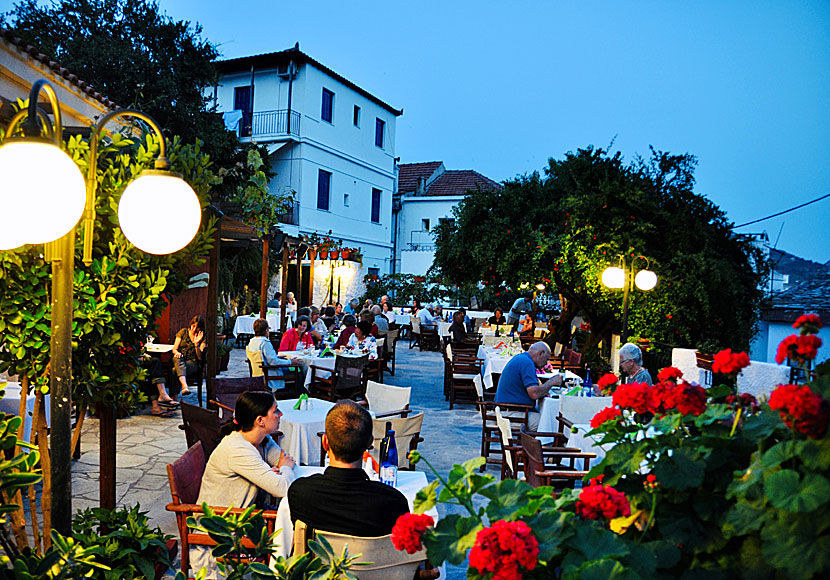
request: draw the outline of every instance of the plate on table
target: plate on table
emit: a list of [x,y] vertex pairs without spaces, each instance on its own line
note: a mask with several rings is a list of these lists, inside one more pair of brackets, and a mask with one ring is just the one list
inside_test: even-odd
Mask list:
[[560,374],[561,373],[555,372],[550,372],[548,373],[537,373],[537,378],[542,379],[540,380],[546,381]]

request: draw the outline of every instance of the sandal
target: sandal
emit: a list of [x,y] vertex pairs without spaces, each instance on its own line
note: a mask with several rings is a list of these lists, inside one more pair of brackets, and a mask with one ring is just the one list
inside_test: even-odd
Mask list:
[[177,401],[170,399],[172,400],[166,401],[160,401],[157,403],[161,406],[175,409],[180,407],[180,403]]
[[161,417],[172,417],[174,413],[174,410],[170,409],[172,410],[161,410],[158,412],[153,411],[155,410],[151,410],[151,415]]

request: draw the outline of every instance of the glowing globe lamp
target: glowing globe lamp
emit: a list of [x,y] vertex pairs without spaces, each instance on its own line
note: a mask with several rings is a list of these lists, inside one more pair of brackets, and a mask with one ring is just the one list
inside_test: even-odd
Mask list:
[[0,215],[4,215],[4,227],[11,222],[19,224],[3,235],[3,246],[16,247],[25,243],[36,244],[51,242],[64,236],[74,227],[82,216],[86,200],[86,187],[82,173],[73,160],[61,149],[53,143],[39,140],[10,140],[0,148],[0,173],[3,177],[0,193]]
[[619,267],[608,267],[602,272],[601,279],[602,282],[606,287],[614,289],[622,289],[625,284],[625,271]]
[[199,200],[192,188],[177,174],[165,171],[147,170],[127,186],[120,200],[118,211],[120,226],[126,238],[134,245],[146,253],[161,255],[173,253],[185,247],[193,238],[197,232],[201,221],[201,208]]
[[656,285],[657,281],[657,277],[654,272],[647,270],[640,270],[635,277],[635,284],[640,290],[647,291],[653,289]]

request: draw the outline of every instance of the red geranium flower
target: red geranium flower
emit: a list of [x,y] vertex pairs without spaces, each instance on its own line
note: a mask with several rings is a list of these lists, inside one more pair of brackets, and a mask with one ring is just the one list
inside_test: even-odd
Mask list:
[[676,387],[673,391],[674,405],[681,414],[691,414],[696,416],[702,414],[706,409],[706,392],[704,388],[697,385],[693,385],[684,382]]
[[593,479],[590,485],[583,489],[576,504],[576,513],[584,519],[597,519],[604,517],[609,520],[630,515],[630,504],[624,494],[609,486],[605,486]]
[[750,365],[750,360],[748,354],[744,352],[737,353],[733,353],[731,349],[725,349],[716,354],[714,358],[712,370],[716,373],[731,374],[738,373],[741,369]]
[[500,520],[488,528],[484,528],[477,533],[475,544],[469,554],[469,560],[470,566],[478,570],[480,574],[493,573],[492,580],[521,580],[522,576],[520,569],[531,571],[537,566],[539,552],[538,541],[527,524],[521,521],[510,521]]
[[771,395],[769,401],[770,409],[779,411],[782,418],[789,428],[815,439],[820,437],[826,432],[830,415],[830,405],[806,385],[789,385],[779,386]]
[[619,386],[613,394],[613,404],[622,409],[630,409],[639,414],[645,413],[650,411],[649,400],[649,393],[650,387],[644,383],[627,383]]
[[823,324],[819,316],[815,314],[806,314],[799,317],[792,326],[796,329],[801,329],[801,334],[814,334],[818,332],[818,330],[822,328]]
[[822,344],[822,340],[816,336],[812,335],[791,335],[782,340],[778,347],[775,361],[779,364],[783,363],[788,357],[800,363],[804,363],[815,358],[818,350]]
[[614,387],[618,384],[619,380],[615,374],[611,373],[606,373],[601,377],[597,383],[597,387],[604,393],[610,394],[614,392]]
[[740,407],[741,408],[748,412],[753,412],[757,410],[758,406],[758,401],[751,393],[741,393],[740,395],[730,394],[725,399],[726,403],[736,408]]
[[405,551],[409,554],[413,554],[421,550],[423,546],[421,540],[423,532],[428,528],[434,525],[434,521],[431,516],[424,514],[419,515],[411,513],[406,513],[399,517],[391,532],[391,540],[396,549],[400,551]]
[[658,373],[658,381],[662,382],[667,381],[672,381],[676,382],[676,380],[682,378],[683,374],[681,370],[675,367],[671,366],[663,369]]
[[592,428],[596,428],[608,421],[617,420],[622,417],[622,412],[618,409],[614,407],[607,407],[598,412],[590,421],[590,425]]

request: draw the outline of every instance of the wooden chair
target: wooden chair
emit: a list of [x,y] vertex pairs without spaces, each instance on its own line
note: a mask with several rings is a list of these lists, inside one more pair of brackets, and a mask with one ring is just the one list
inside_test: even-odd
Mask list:
[[420,345],[420,336],[421,330],[420,319],[416,316],[410,316],[411,325],[411,329],[409,333],[409,348],[412,349],[413,348],[413,344]]
[[488,464],[503,465],[503,444],[497,421],[496,408],[500,407],[505,419],[511,426],[511,430],[517,438],[519,432],[528,430],[529,414],[535,407],[531,405],[500,403],[480,398],[478,404],[482,422],[481,445],[481,456],[486,458],[485,464],[479,469],[483,472]]
[[180,405],[183,423],[179,428],[184,430],[188,447],[193,447],[197,442],[201,442],[205,459],[209,458],[221,438],[220,430],[222,423],[219,417],[219,411],[199,407],[181,401]]
[[[452,410],[456,401],[476,404],[478,400],[478,390],[473,378],[477,377],[480,381],[483,362],[479,359],[474,359],[464,358],[454,355],[450,362],[451,370],[451,374],[449,380],[449,409]],[[459,399],[458,394],[467,396]]]
[[304,522],[297,520],[294,525],[293,548],[293,555],[298,556],[307,553],[307,541],[313,537],[323,536],[330,544],[335,554],[340,554],[346,546],[350,554],[362,554],[360,561],[371,563],[364,566],[358,566],[349,571],[357,580],[411,580],[416,577],[416,572],[421,565],[426,563],[426,554],[425,549],[412,554],[396,550],[391,541],[391,535],[376,537],[360,537],[309,529]]
[[520,336],[519,338],[522,349],[526,351],[535,343],[540,341],[542,339],[535,336]]
[[377,338],[377,358],[369,360],[365,369],[367,380],[383,383],[384,354],[386,349],[386,337]]
[[514,436],[511,423],[507,418],[502,416],[499,406],[495,406],[494,412],[501,441],[502,454],[501,479],[518,479],[518,474],[521,469],[519,462],[519,458],[521,454],[521,445]]
[[365,397],[366,383],[367,381],[364,370],[369,361],[369,354],[360,357],[342,356],[337,356],[335,362],[335,370],[331,370],[313,365],[309,365],[309,370],[312,374],[310,379],[309,388],[311,395],[335,402],[344,398],[354,399],[359,396]]
[[424,417],[424,413],[420,412],[408,417],[373,417],[373,447],[370,451],[375,460],[379,462],[379,450],[380,442],[385,436],[387,423],[391,423],[395,433],[396,446],[398,451],[398,467],[402,470],[415,471],[415,465],[409,461],[408,456],[409,452],[417,449],[418,443],[425,441],[420,435]]
[[369,408],[375,415],[393,412],[409,412],[409,405],[411,394],[411,387],[402,387],[383,384],[368,380],[366,388],[366,399]]
[[265,383],[261,376],[259,377],[227,378],[215,378],[213,382],[213,399],[208,402],[218,407],[220,414],[220,420],[225,421],[232,418],[237,398],[243,393],[249,391],[261,391],[266,390]]
[[[581,480],[588,474],[590,461],[597,456],[593,453],[585,453],[571,448],[561,447],[554,447],[543,450],[541,442],[531,434],[522,431],[520,436],[524,465],[525,480],[533,487],[548,486],[553,486],[558,488],[571,487],[575,481]],[[577,470],[576,461],[581,459],[585,462],[582,470]],[[563,465],[562,461],[570,461],[570,465]]]
[[395,376],[396,352],[396,346],[400,330],[390,328],[386,335],[386,342],[384,354],[384,370],[389,371],[392,376]]
[[283,387],[278,389],[271,389],[278,400],[298,398],[305,390],[303,384],[303,378],[302,374],[298,368],[291,366],[262,364],[263,378],[265,385],[270,385],[272,381],[282,382]]
[[[166,507],[167,511],[172,511],[175,515],[182,546],[181,561],[181,570],[187,577],[190,566],[189,559],[189,548],[194,545],[215,546],[215,542],[205,533],[189,529],[186,518],[203,514],[202,506],[198,504],[198,497],[207,461],[201,443],[197,442],[186,451],[184,455],[171,464],[167,464],[167,471],[172,500]],[[269,534],[274,532],[277,511],[263,511]],[[242,543],[247,547],[253,547],[252,543],[246,538]],[[246,510],[236,508],[230,513],[239,514]],[[217,511],[224,512],[226,508],[216,508]]]
[[437,327],[428,327],[420,326],[420,334],[419,347],[421,351],[429,350],[434,351],[441,347]]

